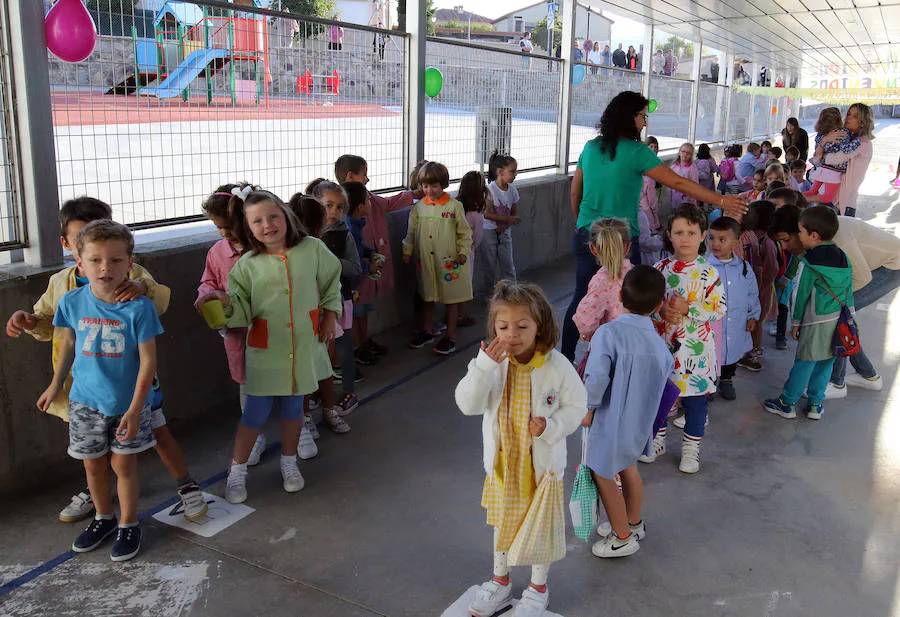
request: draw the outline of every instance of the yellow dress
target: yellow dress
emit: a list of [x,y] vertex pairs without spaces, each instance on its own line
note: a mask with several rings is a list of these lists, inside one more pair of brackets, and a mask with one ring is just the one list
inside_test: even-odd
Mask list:
[[532,410],[531,391],[531,372],[544,364],[545,356],[536,352],[531,361],[523,365],[510,356],[504,396],[498,412],[499,432],[499,449],[495,460],[493,474],[486,477],[483,489],[481,504],[487,511],[487,524],[498,529],[496,551],[507,551],[520,528],[534,496],[536,488],[532,458],[532,437],[528,429],[529,418]]

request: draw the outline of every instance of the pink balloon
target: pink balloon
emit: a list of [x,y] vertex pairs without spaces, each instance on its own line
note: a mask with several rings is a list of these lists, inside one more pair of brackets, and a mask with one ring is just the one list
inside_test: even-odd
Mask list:
[[95,46],[97,38],[96,28],[92,18],[81,0],[59,0],[48,13],[45,19],[45,26],[47,45],[48,49],[61,60],[68,62],[80,62],[89,57]]

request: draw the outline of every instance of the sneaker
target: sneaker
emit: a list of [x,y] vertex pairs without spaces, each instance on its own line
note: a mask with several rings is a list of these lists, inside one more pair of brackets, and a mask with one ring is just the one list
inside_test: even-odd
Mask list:
[[348,433],[351,429],[350,425],[345,422],[341,416],[339,407],[336,406],[332,408],[324,410],[324,419],[329,428],[334,432],[338,434],[343,434]]
[[738,365],[745,369],[753,372],[757,372],[761,371],[762,367],[761,363],[758,358],[753,356],[749,353],[744,356],[738,361]]
[[317,456],[318,452],[318,448],[312,435],[304,423],[299,437],[297,453],[301,460],[308,460]]
[[765,400],[763,405],[766,410],[774,414],[787,419],[792,419],[796,418],[795,406],[784,401],[783,397],[779,396],[778,398],[773,398]]
[[747,355],[751,356],[751,357],[759,359],[763,357],[764,351],[762,347],[754,347],[749,351]]
[[769,335],[772,336],[777,336],[777,325],[771,325],[768,331]]
[[315,422],[312,419],[311,415],[307,414],[304,414],[304,429],[309,431],[313,439],[320,439],[320,433]]
[[806,415],[808,419],[814,420],[818,420],[822,418],[824,411],[822,403],[809,403],[806,410]]
[[785,350],[788,348],[786,336],[776,336],[776,350]]
[[341,367],[332,367],[333,376],[332,378],[334,385],[339,385],[343,383],[343,372]]
[[261,457],[265,450],[267,445],[266,437],[260,432],[254,444],[246,464],[249,466],[254,466],[259,464]]
[[362,346],[372,353],[378,356],[386,356],[388,353],[388,348],[379,344],[370,338]]
[[317,409],[321,407],[321,400],[319,396],[314,394],[315,395],[310,395],[306,397],[309,402],[309,410],[313,410]]
[[633,531],[627,538],[621,539],[612,532],[593,545],[591,550],[594,555],[601,558],[612,558],[625,557],[634,554],[639,550],[640,546],[637,535]]
[[690,474],[697,473],[700,469],[700,461],[699,457],[700,451],[700,439],[689,439],[686,435],[682,441],[682,451],[681,460],[679,466],[679,471]]
[[496,613],[504,609],[512,604],[512,592],[510,584],[502,585],[494,580],[490,580],[482,584],[476,593],[475,598],[468,607],[469,613],[472,617],[490,617]]
[[846,384],[843,386],[838,386],[830,382],[826,386],[825,396],[827,400],[834,400],[846,398],[848,393],[848,389]]
[[686,423],[686,419],[684,415],[680,415],[673,420],[673,426],[679,429],[683,430]]
[[379,356],[366,347],[360,347],[355,350],[354,355],[357,364],[364,366],[371,366],[377,364],[379,360]]
[[451,339],[445,335],[440,341],[433,349],[436,354],[444,356],[452,354],[456,351],[456,347],[455,342]]
[[465,328],[466,327],[471,327],[477,324],[476,320],[473,316],[466,315],[458,319],[457,326]]
[[139,553],[141,545],[141,530],[139,525],[135,525],[130,527],[119,527],[116,539],[110,554],[111,560],[115,562],[121,562],[129,560],[135,557]]
[[652,463],[660,456],[666,453],[666,433],[661,430],[654,438],[652,443],[653,451],[652,455],[641,455],[637,460],[643,463]]
[[359,404],[359,400],[356,394],[351,394],[347,393],[337,404],[337,408],[339,409],[339,415],[343,417],[348,415],[358,408]]
[[114,517],[110,519],[98,519],[94,518],[89,525],[76,539],[72,545],[72,550],[78,553],[82,553],[91,551],[97,548],[104,540],[115,532],[118,526],[116,518]]
[[546,614],[546,609],[549,602],[549,591],[539,592],[529,585],[523,593],[519,602],[510,614],[510,617],[541,617]]
[[881,391],[883,386],[883,381],[880,375],[876,375],[872,378],[866,378],[857,373],[853,373],[846,376],[845,385],[862,388],[875,391]]
[[365,379],[365,377],[359,366],[357,366],[354,381],[353,379],[354,384],[362,383]]
[[[639,524],[635,525],[629,524],[630,532],[640,541],[646,537],[646,529],[645,524],[642,520]],[[606,537],[612,535],[612,528],[608,521],[605,521],[599,525],[597,529],[597,534],[602,537]]]
[[305,481],[298,468],[295,457],[282,457],[281,462],[281,470],[283,481],[283,488],[286,492],[291,493],[298,492],[303,489],[305,485]]
[[412,349],[419,349],[434,342],[436,337],[432,333],[426,332],[416,332],[410,341],[409,346]]
[[446,324],[443,322],[439,322],[433,325],[431,330],[435,337],[442,335],[446,332],[447,328]]
[[203,494],[199,486],[196,482],[190,482],[178,487],[177,492],[182,504],[185,518],[191,521],[195,521],[204,518],[209,510]]
[[72,497],[71,501],[66,507],[62,509],[59,515],[59,521],[67,523],[76,522],[84,519],[94,513],[95,509],[92,499],[88,491],[82,491]]
[[242,503],[247,499],[246,481],[247,473],[247,465],[232,463],[230,469],[226,482],[225,497],[228,502],[233,504]]
[[728,400],[736,400],[736,392],[732,379],[721,379],[718,385],[718,391],[723,399]]

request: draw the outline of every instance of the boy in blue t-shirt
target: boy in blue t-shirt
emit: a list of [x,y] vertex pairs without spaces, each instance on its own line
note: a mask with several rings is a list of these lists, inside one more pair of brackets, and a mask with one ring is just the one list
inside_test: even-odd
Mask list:
[[[85,552],[95,549],[118,528],[118,534],[110,556],[114,562],[132,559],[140,551],[141,535],[137,517],[139,482],[136,454],[156,445],[152,430],[150,396],[156,369],[155,337],[163,332],[152,301],[142,296],[130,302],[117,302],[117,289],[126,279],[133,264],[134,238],[126,226],[108,220],[99,220],[86,225],[76,238],[79,267],[90,283],[67,293],[60,299],[52,324],[62,330],[62,340],[52,382],[36,403],[41,410],[47,410],[72,369],[73,383],[69,397],[69,455],[84,462],[88,485],[96,510],[96,517],[71,546],[75,552]],[[110,465],[117,476],[117,489],[122,521],[118,524],[113,513]]]

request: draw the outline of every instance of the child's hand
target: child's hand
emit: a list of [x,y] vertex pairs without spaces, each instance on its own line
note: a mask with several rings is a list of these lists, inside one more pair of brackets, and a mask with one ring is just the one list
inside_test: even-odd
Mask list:
[[128,441],[133,439],[137,436],[140,425],[140,411],[129,411],[124,414],[116,431],[116,439],[120,442]]
[[498,234],[502,234],[506,232],[508,230],[509,226],[509,225],[502,223],[497,223],[497,225],[496,230]]
[[521,223],[522,219],[517,216],[515,216],[510,218],[509,224],[512,225],[517,225]]
[[588,411],[584,418],[582,419],[581,424],[582,427],[589,428],[591,427],[594,415],[594,410],[588,410]]
[[457,261],[459,264],[461,266],[466,264],[468,259],[466,255],[461,253],[457,255]]
[[147,294],[148,290],[147,286],[144,282],[130,279],[126,279],[115,291],[116,294],[115,299],[116,302],[129,302]]
[[529,416],[529,431],[532,436],[537,437],[541,436],[546,428],[547,424],[546,418],[542,417],[537,417]]
[[40,396],[37,402],[37,408],[46,413],[48,411],[51,403],[59,392],[59,387],[53,384],[51,384]]
[[752,332],[752,331],[755,327],[757,323],[757,320],[753,319],[748,319],[746,327],[746,331],[748,332]]
[[799,326],[794,326],[793,325],[791,334],[793,339],[795,340],[799,340],[800,330],[800,326],[798,325]]
[[672,308],[683,316],[687,314],[689,310],[689,304],[687,300],[679,294],[677,293],[669,297]]
[[508,350],[506,344],[498,337],[487,344],[482,340],[481,349],[493,360],[499,364],[508,356]]
[[329,343],[335,339],[336,331],[336,314],[332,311],[324,311],[324,316],[320,324],[319,331],[319,340],[323,343]]
[[230,305],[230,298],[228,294],[220,290],[215,290],[201,296],[195,303],[195,307],[199,313],[203,305],[208,302],[214,300],[219,300],[222,304],[224,308]]
[[13,313],[6,325],[6,334],[13,338],[17,338],[26,330],[31,330],[38,326],[39,321],[38,317],[25,311],[20,310]]

